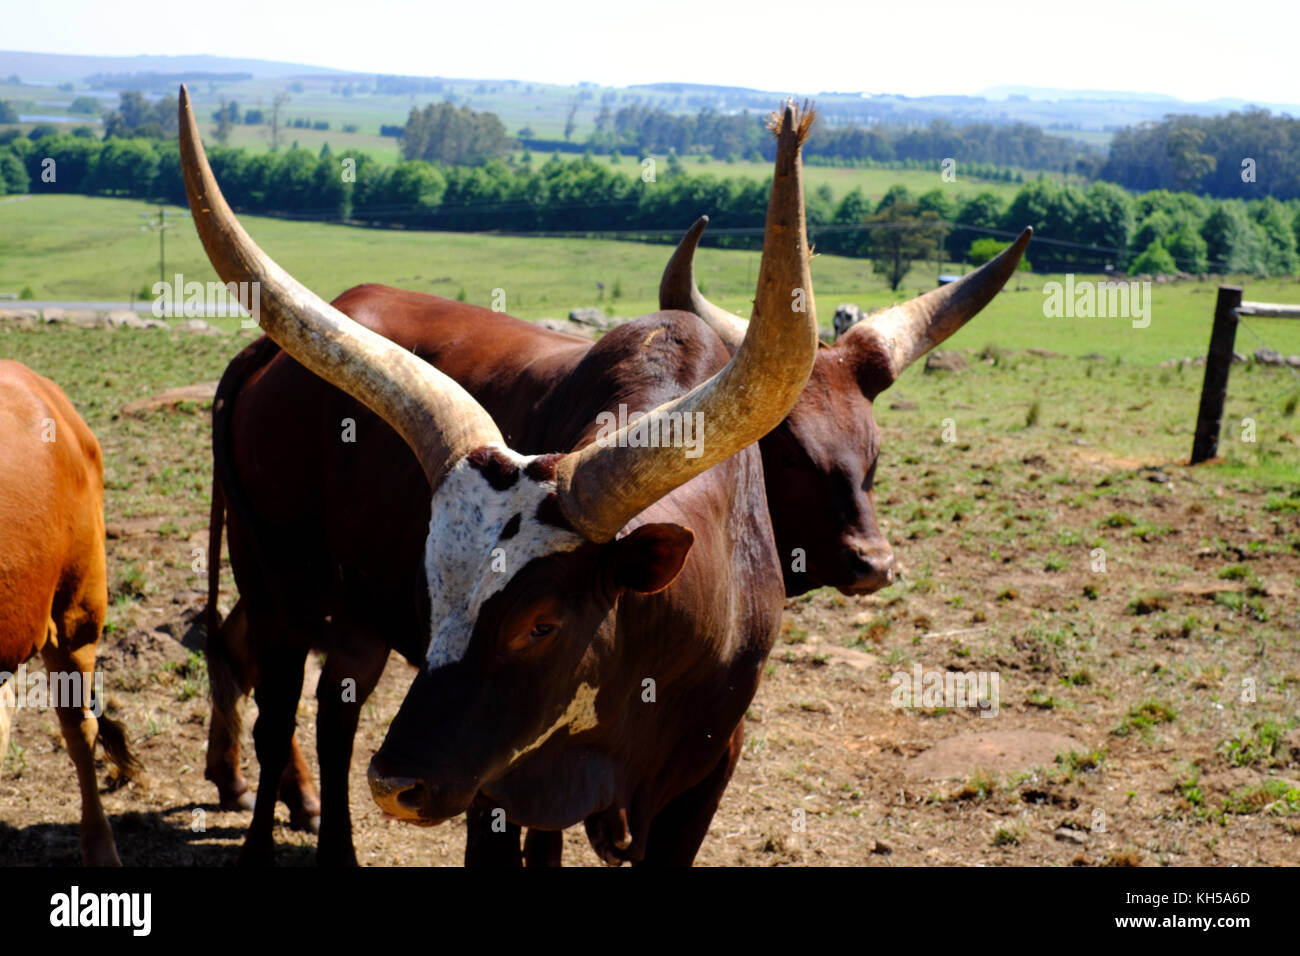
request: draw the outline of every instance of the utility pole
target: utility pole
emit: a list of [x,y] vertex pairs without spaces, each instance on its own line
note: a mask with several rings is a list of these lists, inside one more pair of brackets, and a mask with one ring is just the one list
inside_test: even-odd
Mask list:
[[[167,212],[163,205],[159,205],[156,221],[152,221],[141,226],[142,231],[157,231],[160,243],[159,250],[159,281],[166,284],[165,257],[165,231],[171,227],[166,220],[170,218],[184,217],[186,213]],[[141,217],[152,220],[154,213],[142,213]]]

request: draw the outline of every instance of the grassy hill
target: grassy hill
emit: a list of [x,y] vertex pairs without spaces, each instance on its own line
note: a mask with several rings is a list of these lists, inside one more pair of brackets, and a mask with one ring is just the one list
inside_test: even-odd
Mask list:
[[[505,289],[507,311],[524,318],[561,317],[572,307],[599,306],[616,315],[635,316],[657,308],[657,286],[670,246],[583,239],[551,239],[370,229],[249,217],[243,219],[251,234],[283,266],[328,300],[358,282],[379,282],[490,305],[494,288]],[[0,199],[0,293],[31,288],[38,299],[123,299],[158,280],[158,242],[155,233],[142,231],[143,216],[157,208],[135,201],[75,196],[28,196]],[[1213,282],[1153,285],[1150,327],[1135,330],[1129,319],[1045,318],[1043,284],[1057,277],[1023,274],[970,325],[950,341],[951,346],[978,350],[991,343],[1010,349],[1041,348],[1075,356],[1094,352],[1150,365],[1168,358],[1205,354],[1217,287]],[[914,269],[898,294],[891,292],[866,261],[819,254],[813,264],[818,318],[828,328],[837,304],[851,301],[868,310],[935,287],[933,263]],[[759,253],[704,249],[698,255],[697,272],[707,294],[721,306],[748,315]],[[204,282],[216,279],[188,220],[181,218],[166,235],[167,276],[177,272]],[[1300,322],[1253,319],[1246,324],[1270,346],[1286,354],[1300,354]],[[1300,303],[1300,285],[1292,278],[1254,279],[1242,278],[1247,299]],[[1251,352],[1261,344],[1244,328],[1238,336],[1238,350]]]

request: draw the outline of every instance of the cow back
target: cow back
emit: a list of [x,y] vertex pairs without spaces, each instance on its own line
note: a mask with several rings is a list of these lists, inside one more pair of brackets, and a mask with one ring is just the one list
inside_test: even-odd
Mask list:
[[57,614],[75,600],[86,598],[101,605],[106,601],[102,492],[102,457],[99,443],[58,386],[15,361],[0,360],[0,670],[11,670],[38,650],[45,640],[52,610]]

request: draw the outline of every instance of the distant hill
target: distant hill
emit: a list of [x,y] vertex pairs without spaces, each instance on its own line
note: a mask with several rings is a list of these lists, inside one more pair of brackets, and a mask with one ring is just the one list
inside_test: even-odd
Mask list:
[[1069,101],[1073,100],[1102,101],[1161,102],[1167,104],[1181,102],[1174,97],[1163,94],[1129,91],[1075,90],[1026,86],[1005,85],[988,88],[977,95],[988,100],[1001,100],[1018,97],[1039,101]]
[[27,82],[52,83],[78,80],[93,74],[152,73],[180,74],[185,73],[250,74],[260,77],[277,77],[333,75],[342,76],[353,74],[324,67],[265,60],[204,55],[164,56],[160,55],[118,56],[92,56],[0,51],[0,76],[17,75]]
[[[277,92],[292,86],[294,112],[371,126],[401,123],[418,98],[426,102],[450,97],[457,104],[498,113],[512,132],[526,127],[534,137],[558,139],[577,104],[575,142],[585,141],[603,108],[613,111],[630,104],[655,107],[681,116],[707,110],[725,114],[766,113],[782,97],[792,95],[814,97],[825,126],[925,126],[938,119],[955,125],[1024,123],[1101,148],[1116,130],[1177,114],[1211,116],[1244,109],[1252,104],[1234,98],[1194,103],[1151,92],[1056,89],[1014,85],[992,87],[976,93],[912,97],[890,92],[791,90],[766,91],[749,88],[669,81],[614,88],[587,82],[568,87],[519,79],[508,80],[391,76],[335,70],[325,66],[207,55],[108,57],[0,51],[0,78],[16,75],[25,83],[47,86],[71,82],[99,91],[134,88],[156,95],[173,90],[178,81],[187,81],[204,104],[226,97],[265,106]],[[1254,103],[1273,112],[1300,116],[1300,104]],[[42,114],[59,111],[60,102],[34,102],[26,111]],[[21,93],[10,89],[5,95],[22,101]]]
[[1148,105],[1162,112],[1197,115],[1212,115],[1241,110],[1253,106],[1295,116],[1300,114],[1300,104],[1226,98],[1195,102],[1181,100],[1168,95],[1148,92],[1059,89],[1023,86],[997,86],[981,92],[980,97],[993,101],[1024,99],[1036,102],[1063,104],[1091,103],[1096,104],[1139,104]]

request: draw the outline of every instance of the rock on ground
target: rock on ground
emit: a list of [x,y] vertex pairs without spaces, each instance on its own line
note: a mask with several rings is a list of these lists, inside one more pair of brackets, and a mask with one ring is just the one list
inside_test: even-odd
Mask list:
[[944,371],[959,371],[968,368],[968,362],[960,353],[953,351],[934,351],[927,358],[925,366],[925,372]]

